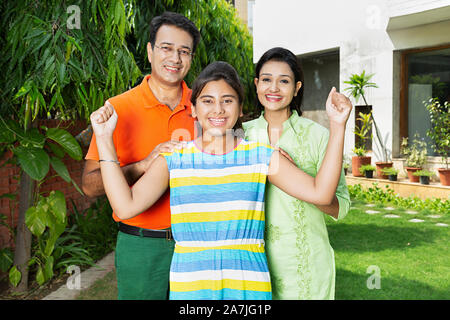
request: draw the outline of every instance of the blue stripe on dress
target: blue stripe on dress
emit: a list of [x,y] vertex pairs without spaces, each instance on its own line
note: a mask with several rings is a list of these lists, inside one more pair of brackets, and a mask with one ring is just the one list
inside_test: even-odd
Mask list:
[[270,292],[265,292],[245,290],[241,290],[225,288],[221,290],[212,290],[210,289],[198,290],[194,292],[170,292],[170,300],[189,300],[193,299],[198,300],[271,300],[272,296]]
[[[207,249],[202,251],[190,252],[186,252],[182,254],[175,255],[172,261],[172,265],[176,265],[196,263],[201,263],[201,261],[209,261],[213,259],[220,263],[220,261],[224,260],[233,261],[237,259],[244,261],[250,261],[255,263],[255,268],[250,270],[256,271],[260,271],[264,272],[268,271],[267,262],[266,258],[265,253],[261,252],[253,252],[245,250],[231,249]],[[182,269],[178,270],[179,273]]]
[[265,184],[256,182],[234,182],[232,183],[226,183],[214,185],[198,185],[180,186],[170,189],[170,191],[172,196],[187,195],[196,194],[200,194],[221,193],[231,191],[252,191],[265,188]]
[[264,199],[264,189],[260,188],[262,189],[256,192],[244,191],[232,191],[219,193],[203,194],[196,194],[174,195],[171,196],[171,205],[174,206],[184,204],[199,203],[203,203],[235,201],[240,201],[238,200],[247,201],[255,201],[262,202]]
[[171,268],[171,272],[191,272],[209,270],[220,270],[224,269],[237,270],[241,270],[261,272],[267,272],[269,271],[265,262],[265,260],[260,262],[255,260],[254,257],[252,260],[238,259],[227,259],[223,258],[220,260],[216,259],[210,260],[201,260],[189,262],[183,262],[177,261],[172,263]]
[[[243,228],[261,228],[263,232],[265,226],[265,222],[260,220],[253,220],[248,219],[244,220],[234,220],[214,221],[198,222],[194,223],[190,222],[184,222],[176,223],[172,224],[172,231],[177,233],[187,232],[191,233],[192,232],[204,233],[215,232],[221,232],[233,230],[237,230]],[[211,213],[212,216],[215,213]]]
[[198,231],[193,231],[193,230],[181,232],[175,230],[176,234],[176,241],[215,241],[226,240],[249,239],[262,239],[264,236],[264,230],[251,230],[247,227],[244,226],[240,229],[234,230],[232,229],[211,231],[209,232],[204,232],[204,230],[200,236]]

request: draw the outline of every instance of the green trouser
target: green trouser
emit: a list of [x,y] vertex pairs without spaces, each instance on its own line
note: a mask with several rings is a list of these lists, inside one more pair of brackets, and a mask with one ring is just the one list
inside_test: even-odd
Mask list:
[[154,238],[131,235],[119,231],[117,239],[115,255],[115,262],[118,290],[118,300],[167,300],[169,295],[169,272],[175,244],[174,240],[168,240],[164,238]]

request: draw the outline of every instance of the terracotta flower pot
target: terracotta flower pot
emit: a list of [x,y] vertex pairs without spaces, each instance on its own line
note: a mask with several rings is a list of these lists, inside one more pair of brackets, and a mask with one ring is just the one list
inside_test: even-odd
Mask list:
[[450,169],[442,168],[438,168],[439,175],[440,179],[440,183],[444,186],[450,186]]
[[376,162],[376,173],[378,178],[383,179],[388,179],[388,176],[383,174],[382,171],[383,168],[388,168],[393,166],[393,162]]
[[360,173],[359,168],[363,165],[367,165],[371,163],[371,157],[369,156],[353,156],[352,159],[352,175],[356,177],[363,177],[364,175]]
[[419,176],[414,176],[413,173],[417,171],[421,170],[421,168],[407,167],[404,168],[407,170],[408,177],[410,182],[414,182],[418,183],[419,181]]

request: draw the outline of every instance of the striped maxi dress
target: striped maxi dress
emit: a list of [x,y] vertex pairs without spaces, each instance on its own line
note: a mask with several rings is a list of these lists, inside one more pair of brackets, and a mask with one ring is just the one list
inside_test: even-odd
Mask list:
[[260,143],[241,140],[234,150],[223,155],[212,155],[204,152],[191,141],[183,148],[170,153],[163,153],[168,165],[170,176],[170,197],[172,232],[176,244],[170,271],[170,299],[199,300],[207,299],[218,300],[268,300],[272,299],[270,279],[264,245],[265,216],[264,211],[264,196],[268,167],[273,150],[270,146]]

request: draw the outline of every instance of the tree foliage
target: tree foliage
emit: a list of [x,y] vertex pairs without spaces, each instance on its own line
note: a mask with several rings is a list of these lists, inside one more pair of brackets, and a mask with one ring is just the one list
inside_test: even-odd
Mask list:
[[[0,83],[0,115],[15,114],[21,122],[31,121],[37,118],[88,119],[89,114],[103,104],[107,98],[118,94],[132,87],[143,73],[150,73],[150,65],[147,59],[146,47],[151,19],[165,11],[174,11],[185,15],[195,23],[201,32],[202,38],[192,64],[192,68],[186,79],[189,86],[205,65],[217,60],[227,61],[237,69],[246,87],[247,97],[245,102],[246,110],[252,105],[255,95],[252,85],[253,70],[252,57],[252,40],[245,26],[240,22],[235,10],[226,0],[156,0],[152,1],[118,0],[105,1],[93,0],[64,1],[44,0],[20,0],[13,2],[9,1],[0,3],[1,18],[0,27],[0,63],[3,73]],[[79,27],[70,24],[75,18],[79,18]]]
[[[130,32],[129,13],[121,0],[101,1],[96,0],[62,1],[46,0],[40,1],[20,0],[13,2],[2,2],[1,37],[2,44],[0,63],[4,75],[0,81],[1,105],[1,114],[15,114],[21,121],[26,122],[31,112],[31,120],[38,118],[87,118],[90,113],[104,103],[105,98],[124,91],[134,82],[141,73],[126,45],[125,35]],[[79,27],[71,24],[74,19],[79,19]],[[26,109],[25,99],[29,99],[30,109]]]

